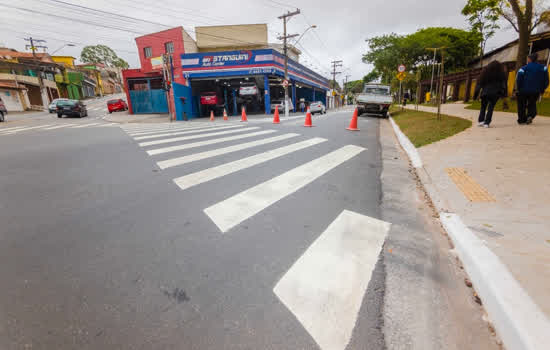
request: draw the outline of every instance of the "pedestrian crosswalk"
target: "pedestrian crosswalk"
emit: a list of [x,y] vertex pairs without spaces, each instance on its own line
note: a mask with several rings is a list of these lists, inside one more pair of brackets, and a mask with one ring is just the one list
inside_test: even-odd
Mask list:
[[[145,125],[122,125],[122,129],[150,156],[162,170],[171,169],[169,174],[176,174],[172,181],[183,191],[218,181],[231,174],[240,173],[261,165],[268,165],[276,159],[282,159],[296,153],[315,148],[329,140],[318,137],[305,137],[296,133],[288,133],[240,123],[203,123],[176,124],[164,123]],[[226,233],[246,220],[312,183],[317,179],[363,152],[365,148],[354,145],[345,145],[333,149],[318,157],[318,151],[312,152],[316,156],[290,170],[283,171],[275,167],[266,167],[271,179],[234,193],[227,198],[219,198],[218,202],[204,209],[204,213],[209,217],[222,233]],[[224,162],[222,157],[230,154],[233,160]],[[191,168],[181,166],[190,163],[196,164]],[[208,167],[208,160],[213,161],[216,165]]]
[[13,127],[0,128],[0,136],[20,134],[21,133],[43,131],[49,131],[65,129],[78,129],[92,127],[112,127],[120,124],[114,123],[92,122],[90,123],[65,123],[49,124],[17,126]]

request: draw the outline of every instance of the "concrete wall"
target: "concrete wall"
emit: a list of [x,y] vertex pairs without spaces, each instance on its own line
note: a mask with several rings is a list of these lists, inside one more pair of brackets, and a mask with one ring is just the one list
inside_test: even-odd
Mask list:
[[0,88],[0,96],[5,105],[8,112],[15,111],[24,111],[24,107],[21,100],[19,90],[12,89]]
[[267,47],[268,43],[267,24],[248,24],[244,25],[207,26],[195,27],[197,43],[198,48],[201,50],[209,48],[227,48],[256,46]]

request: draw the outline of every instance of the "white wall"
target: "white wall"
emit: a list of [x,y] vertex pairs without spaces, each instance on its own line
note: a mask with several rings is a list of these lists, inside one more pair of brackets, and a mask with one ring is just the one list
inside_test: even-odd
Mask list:
[[8,112],[13,111],[22,111],[24,110],[19,97],[19,90],[5,89],[0,88],[0,96],[5,105]]

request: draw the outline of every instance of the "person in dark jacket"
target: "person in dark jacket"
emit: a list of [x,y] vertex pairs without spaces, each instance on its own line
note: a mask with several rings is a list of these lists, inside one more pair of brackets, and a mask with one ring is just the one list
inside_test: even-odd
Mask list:
[[520,69],[518,71],[516,80],[517,84],[518,123],[519,124],[531,124],[537,113],[537,108],[536,104],[539,97],[549,86],[549,81],[548,68],[545,66],[537,63],[537,53],[528,56],[528,64]]
[[507,80],[503,65],[497,61],[493,61],[482,70],[482,71],[474,93],[474,99],[477,99],[481,92],[481,106],[478,121],[478,126],[488,128],[491,122],[494,108],[499,98],[506,96],[507,86]]

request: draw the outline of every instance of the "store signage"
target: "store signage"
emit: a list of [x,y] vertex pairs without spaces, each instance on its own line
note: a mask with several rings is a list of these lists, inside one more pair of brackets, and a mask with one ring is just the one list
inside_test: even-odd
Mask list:
[[151,63],[152,69],[162,69],[163,67],[163,57],[161,56],[157,57],[152,57],[151,59]]
[[233,52],[216,55],[207,55],[202,57],[201,64],[202,67],[219,66],[232,65],[247,64],[251,60],[253,56],[252,52],[247,50],[248,51],[241,51],[237,53]]

